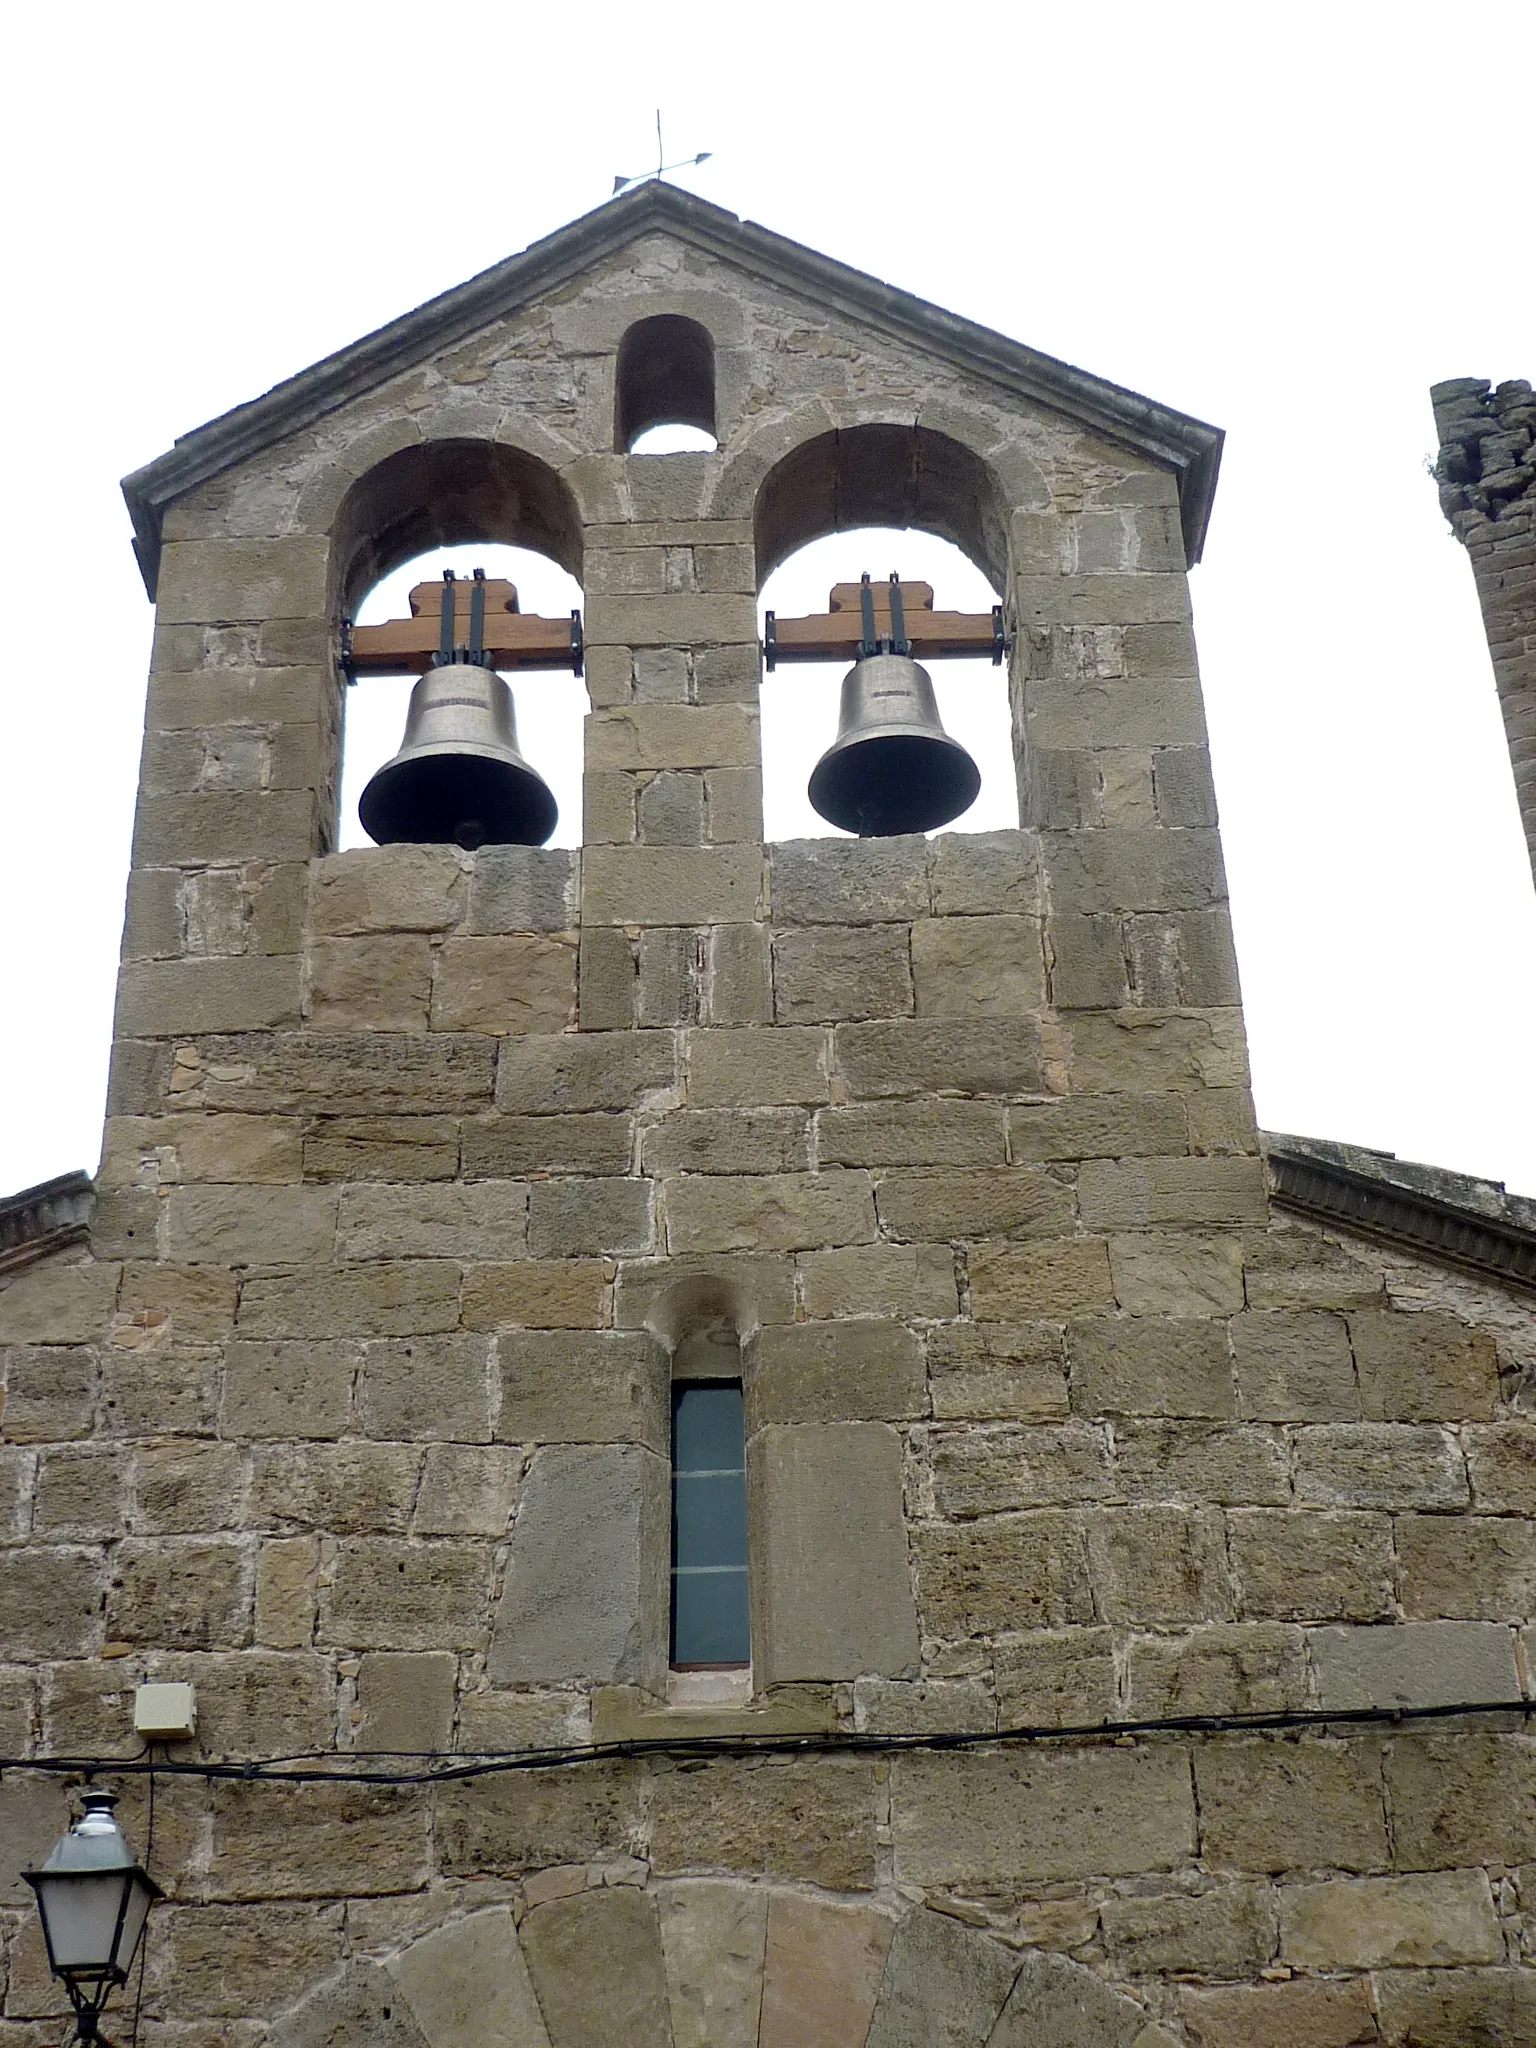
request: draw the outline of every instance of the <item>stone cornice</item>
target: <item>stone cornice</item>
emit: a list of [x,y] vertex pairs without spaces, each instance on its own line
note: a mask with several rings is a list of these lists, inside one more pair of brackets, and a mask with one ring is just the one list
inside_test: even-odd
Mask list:
[[79,1170],[0,1199],[0,1277],[67,1245],[83,1240],[87,1236],[94,1205],[94,1188],[90,1176]]

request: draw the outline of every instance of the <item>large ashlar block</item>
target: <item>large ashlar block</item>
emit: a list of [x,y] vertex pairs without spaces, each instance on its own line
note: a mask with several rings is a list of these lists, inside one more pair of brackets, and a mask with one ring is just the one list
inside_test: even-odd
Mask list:
[[124,1188],[149,1183],[202,1182],[288,1184],[303,1179],[302,1125],[296,1120],[207,1113],[158,1117],[114,1117],[107,1121],[102,1165],[97,1177],[98,1188]]
[[432,968],[431,942],[426,934],[374,934],[359,938],[316,938],[308,949],[308,1017],[314,1032],[426,1032]]
[[1401,1422],[1492,1421],[1498,1397],[1498,1367],[1493,1339],[1484,1331],[1471,1329],[1453,1317],[1429,1311],[1409,1314],[1384,1309],[1353,1313],[1348,1321],[1360,1382],[1362,1409],[1367,1420]]
[[1045,1321],[1032,1323],[954,1323],[928,1332],[927,1348],[931,1396],[935,1418],[1032,1421],[1059,1418],[1068,1411],[1068,1393],[1061,1325]]
[[1291,1502],[1289,1448],[1280,1429],[1197,1420],[1125,1418],[1115,1426],[1117,1476],[1124,1491],[1132,1500],[1168,1500],[1190,1505],[1288,1506]]
[[999,1945],[939,1913],[917,1909],[897,1927],[889,1952],[874,2021],[866,2048],[962,2048],[987,2041],[1017,1973],[1017,1959]]
[[118,1265],[87,1260],[52,1258],[14,1275],[0,1291],[0,1345],[46,1344],[62,1346],[92,1342],[102,1335],[116,1303],[121,1269]]
[[594,771],[690,769],[756,766],[759,756],[759,721],[755,711],[743,705],[707,705],[635,704],[588,720],[586,765]]
[[1118,1702],[1112,1632],[1104,1627],[1077,1627],[1032,1633],[998,1646],[995,1653],[998,1718],[1000,1727],[1086,1727],[1118,1718]]
[[517,1181],[482,1180],[468,1183],[403,1184],[369,1183],[341,1189],[336,1240],[338,1257],[348,1262],[417,1258],[498,1260],[520,1255],[526,1236],[529,1189]]
[[750,922],[757,914],[762,884],[762,849],[750,844],[712,846],[592,846],[584,854],[582,909],[585,921],[598,925],[693,926]]
[[992,1238],[1053,1238],[1071,1235],[1075,1221],[1070,1187],[1047,1172],[1027,1167],[913,1169],[886,1171],[875,1176],[876,1207],[883,1233],[895,1241]]
[[288,1027],[298,1024],[300,1013],[300,963],[297,955],[277,956],[128,962],[120,974],[115,1030],[122,1037],[150,1038]]
[[408,1543],[378,1537],[343,1539],[337,1546],[330,1585],[321,1589],[320,1630],[322,1639],[354,1649],[425,1650],[478,1648],[484,1641],[492,1562],[490,1546],[454,1541]]
[[747,1107],[763,1105],[824,1103],[829,1097],[825,1033],[809,1027],[782,1027],[774,1030],[752,1028],[703,1030],[689,1034],[687,1058],[687,1084],[689,1105],[704,1107]]
[[499,845],[480,848],[473,858],[467,931],[483,935],[573,930],[577,923],[581,854],[565,849]]
[[1050,1509],[959,1525],[930,1525],[915,1531],[914,1544],[924,1633],[957,1643],[971,1637],[1086,1624],[1094,1617],[1082,1517]]
[[555,2048],[583,2048],[586,2043],[626,2043],[628,2048],[672,2048],[666,1984],[655,1898],[630,1887],[613,1887],[583,1892],[536,1908],[523,1923],[521,1937],[534,1987]]
[[[231,1782],[218,1785],[212,1795],[211,1861],[204,1885],[213,1899],[332,1898],[379,1896],[416,1890],[427,1882],[431,1863],[429,1802],[418,1788],[337,1784],[293,1787]],[[281,2038],[311,2048],[326,2048],[337,2037],[322,2030],[310,2034],[294,2032]],[[383,2026],[361,2033],[360,2040],[395,2048],[395,2038]],[[379,1971],[384,2003],[397,2002],[391,1982]],[[405,2031],[401,2041],[415,2043],[414,2031]]]
[[871,1909],[803,1898],[785,1890],[770,1895],[759,2048],[835,2048],[867,2036],[893,1933],[891,1920]]
[[207,1184],[174,1187],[166,1205],[165,1240],[168,1257],[187,1264],[208,1263],[252,1267],[265,1267],[331,1258],[335,1246],[337,1191],[323,1188],[269,1187]]
[[1241,1623],[1198,1628],[1179,1635],[1149,1635],[1132,1640],[1127,1659],[1128,1711],[1132,1718],[1170,1718],[1198,1714],[1266,1714],[1299,1711],[1308,1703],[1308,1670],[1302,1629],[1278,1623]]
[[1005,1097],[1041,1093],[1045,1086],[1041,1027],[1036,1017],[941,1020],[912,1019],[838,1025],[834,1034],[834,1062],[850,1096],[856,1099],[907,1097],[928,1093]]
[[989,2048],[1086,2048],[1173,2048],[1172,2037],[1149,2023],[1145,2008],[1109,1987],[1092,1971],[1057,1954],[1035,1953],[1024,1960],[1002,2014],[989,2039]]
[[1368,1737],[1345,1741],[1311,1738],[1297,1742],[1229,1737],[1196,1749],[1202,1853],[1215,1864],[1248,1872],[1319,1868],[1369,1872],[1389,1867],[1379,1741]]
[[804,1314],[813,1321],[865,1316],[931,1319],[953,1317],[959,1310],[954,1248],[949,1245],[902,1245],[874,1243],[801,1253],[798,1258]]
[[768,1895],[733,1883],[703,1880],[666,1887],[657,1897],[674,2048],[758,2048]]
[[190,540],[167,542],[162,552],[156,600],[157,624],[247,622],[320,618],[326,613],[329,542],[325,536],[259,540]]
[[460,1277],[458,1266],[443,1260],[399,1260],[346,1269],[312,1268],[304,1273],[249,1281],[242,1286],[238,1323],[241,1337],[304,1340],[356,1336],[413,1336],[451,1330],[458,1324]]
[[865,1673],[904,1678],[917,1672],[918,1642],[902,1510],[900,1437],[884,1422],[854,1422],[765,1427],[749,1444],[749,1498],[754,1558],[761,1561],[753,1582],[754,1669],[763,1685],[806,1679],[849,1679]]
[[773,913],[779,927],[824,923],[853,924],[908,921],[927,914],[931,905],[927,842],[918,835],[860,840],[827,839],[779,842],[770,848]]
[[1306,1971],[1495,1963],[1504,1959],[1503,1937],[1486,1873],[1480,1869],[1426,1875],[1342,1880],[1323,1884],[1284,1887],[1280,1895],[1280,1954],[1285,1961]]
[[1114,1414],[1223,1418],[1234,1414],[1233,1374],[1225,1326],[1212,1320],[1139,1319],[1107,1318],[1081,1321],[1071,1326],[1068,1337],[1074,1409],[1087,1417]]
[[445,1788],[438,1801],[438,1847],[442,1870],[449,1875],[513,1874],[563,1863],[584,1863],[631,1854],[641,1839],[641,1800],[645,1789],[643,1775],[634,1763],[608,1762],[545,1773],[498,1775]]
[[566,1683],[659,1685],[666,1657],[668,1480],[665,1460],[637,1444],[559,1445],[537,1452],[529,1469],[488,1656],[488,1673],[495,1684]]
[[773,941],[773,983],[775,1016],[780,1023],[800,1024],[851,1019],[911,1015],[913,1004],[909,933],[905,925],[884,924],[868,926],[815,926],[779,932]]
[[355,1033],[256,1033],[206,1040],[195,1049],[194,1066],[208,1107],[255,1112],[377,1115],[420,1114],[489,1106],[496,1072],[496,1045],[493,1039],[465,1034],[403,1034],[367,1031]]
[[892,1816],[898,1881],[931,1886],[1069,1880],[1098,1876],[1128,1876],[1177,1867],[1196,1852],[1197,1820],[1188,1754],[1177,1748],[1104,1749],[1074,1754],[1018,1753],[900,1757],[892,1765]]
[[1181,1092],[1197,1088],[1246,1088],[1249,1078],[1241,1012],[1234,1007],[1192,1011],[1141,1009],[1099,1010],[1073,1014],[1064,1024],[1073,1091],[1078,1094]]
[[1305,1621],[1385,1619],[1394,1602],[1395,1574],[1390,1523],[1386,1515],[1257,1509],[1236,1510],[1228,1515],[1228,1543],[1241,1611],[1248,1618]]
[[868,1175],[857,1170],[836,1170],[814,1175],[682,1175],[663,1183],[669,1250],[684,1254],[714,1251],[794,1250],[870,1242],[876,1235],[875,1207]]
[[1340,1315],[1317,1311],[1259,1311],[1233,1318],[1231,1332],[1241,1412],[1246,1416],[1270,1421],[1347,1422],[1359,1419],[1360,1405],[1347,1326]]
[[735,644],[756,639],[756,600],[750,593],[712,593],[676,591],[663,594],[600,595],[590,598],[584,613],[585,635],[592,646],[619,644],[634,648],[691,646],[703,643]]
[[1078,1181],[1078,1204],[1083,1223],[1090,1229],[1120,1232],[1169,1225],[1218,1225],[1263,1224],[1268,1212],[1263,1162],[1255,1157],[1176,1157],[1167,1159],[1147,1158],[1127,1161],[1099,1159],[1084,1162]]
[[658,1030],[615,1033],[561,1034],[503,1041],[497,1058],[496,1107],[503,1112],[540,1115],[597,1110],[630,1111],[642,1095],[673,1088],[676,1078],[676,1054],[673,1033]]
[[1521,1698],[1511,1629],[1497,1623],[1431,1621],[1374,1627],[1327,1627],[1309,1632],[1309,1643],[1321,1704],[1326,1708],[1443,1706],[1476,1701],[1508,1704]]
[[1134,575],[1090,574],[1025,575],[1014,578],[1014,595],[1021,625],[1037,630],[1053,626],[1083,627],[1173,624],[1188,620],[1190,608],[1188,585],[1185,575],[1177,572]]
[[512,1920],[510,1909],[502,1905],[456,1920],[417,1939],[389,1964],[390,1971],[433,2048],[480,2048],[489,2040],[504,2048],[549,2048],[549,2041]]
[[986,916],[961,919],[940,917],[916,922],[912,927],[911,944],[916,1013],[920,1016],[1013,1016],[1043,1007],[1046,995],[1042,926],[1036,918],[1013,916]]
[[140,798],[135,821],[132,855],[135,867],[237,865],[249,862],[304,863],[318,850],[319,815],[315,793],[305,790],[234,791]]
[[333,854],[310,865],[310,928],[316,935],[351,936],[388,932],[452,930],[461,920],[468,897],[470,860],[456,848],[401,844]]
[[1066,833],[1047,833],[1042,840],[1053,909],[1084,913],[1171,912],[1202,909],[1226,898],[1219,837],[1213,830],[1126,829],[1109,827]]
[[901,1324],[881,1319],[852,1319],[839,1322],[770,1326],[762,1331],[748,1365],[747,1396],[750,1424],[910,1419],[927,1413],[927,1390],[922,1351],[916,1336]]
[[498,1346],[502,1393],[495,1432],[498,1440],[522,1443],[639,1443],[664,1456],[669,1448],[669,1371],[666,1351],[647,1333],[628,1330],[528,1330],[505,1333]]
[[914,1166],[921,1167],[1001,1165],[1007,1155],[1006,1110],[1001,1104],[950,1100],[852,1104],[822,1109],[817,1116],[817,1153],[822,1166]]
[[840,1891],[871,1890],[876,1878],[875,1766],[865,1759],[819,1758],[718,1761],[698,1770],[669,1772],[652,1780],[652,1862],[659,1873],[729,1869],[770,1875],[780,1882],[801,1880]]

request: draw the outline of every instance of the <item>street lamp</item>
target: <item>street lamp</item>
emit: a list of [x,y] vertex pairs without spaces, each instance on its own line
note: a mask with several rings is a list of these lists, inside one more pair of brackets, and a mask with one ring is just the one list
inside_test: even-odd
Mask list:
[[62,1980],[75,2013],[78,2041],[103,2042],[96,2023],[113,1990],[126,1982],[142,1937],[151,1903],[163,1893],[135,1859],[115,1819],[116,1796],[90,1789],[83,1794],[83,1814],[55,1846],[42,1868],[21,1873],[36,1893],[52,1973]]

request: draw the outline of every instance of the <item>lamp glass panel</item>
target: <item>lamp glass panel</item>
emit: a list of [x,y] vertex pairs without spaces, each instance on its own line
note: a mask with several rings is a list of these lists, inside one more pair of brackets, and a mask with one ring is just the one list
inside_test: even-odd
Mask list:
[[[126,1867],[96,1872],[67,1872],[41,1876],[38,1884],[39,1904],[45,1921],[54,1967],[60,1971],[87,1975],[103,1973],[114,1965],[114,1945],[125,1887],[135,1882],[135,1873]],[[149,1901],[146,1892],[137,1923],[142,1928]]]
[[122,1932],[115,1961],[117,1968],[125,1974],[132,1963],[154,1895],[149,1885],[136,1870],[133,1874],[132,1889],[127,1905]]

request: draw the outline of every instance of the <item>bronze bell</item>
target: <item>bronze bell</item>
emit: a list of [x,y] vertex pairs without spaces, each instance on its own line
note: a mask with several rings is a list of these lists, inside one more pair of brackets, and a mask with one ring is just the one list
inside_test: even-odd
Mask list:
[[519,752],[511,692],[498,674],[476,662],[457,660],[429,668],[412,690],[401,748],[369,781],[359,802],[359,818],[372,839],[382,844],[399,842],[456,843],[470,850],[487,843],[543,844],[555,827],[559,810],[551,788]]
[[865,574],[861,590],[864,632],[859,661],[843,680],[838,735],[812,772],[807,793],[816,811],[833,824],[861,836],[890,836],[931,830],[956,818],[972,804],[980,788],[980,772],[967,750],[943,731],[930,675],[912,658],[905,632],[899,580],[891,577],[891,638],[877,639],[870,580]]
[[402,746],[370,779],[359,801],[360,823],[376,842],[455,843],[470,850],[487,843],[543,844],[554,828],[559,812],[552,790],[519,752],[511,692],[490,664],[485,651],[486,580],[476,568],[471,589],[468,643],[456,646],[457,580],[450,569],[443,578],[438,659],[412,688]]

